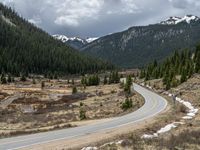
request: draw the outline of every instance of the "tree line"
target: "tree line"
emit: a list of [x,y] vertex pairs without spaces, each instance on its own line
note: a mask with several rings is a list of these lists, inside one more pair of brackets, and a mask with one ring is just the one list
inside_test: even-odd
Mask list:
[[175,51],[173,55],[170,57],[169,57],[163,62],[159,64],[158,63],[155,59],[154,62],[148,65],[145,69],[141,70],[140,77],[141,78],[145,78],[145,80],[148,80],[162,78],[163,80],[163,82],[167,90],[180,84],[184,82],[189,78],[195,73],[200,73],[200,46],[199,44],[196,48],[195,52],[193,52],[189,50],[186,49],[179,53],[180,52]]

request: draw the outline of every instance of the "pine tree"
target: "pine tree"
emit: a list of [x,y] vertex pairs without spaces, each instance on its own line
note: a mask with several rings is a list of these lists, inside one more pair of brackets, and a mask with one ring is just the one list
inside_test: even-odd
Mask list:
[[107,76],[104,76],[104,85],[108,83],[107,78]]
[[21,76],[20,80],[24,82],[26,81],[26,77],[24,73],[21,75]]
[[145,70],[141,70],[140,75],[140,79],[146,78],[145,77],[146,75]]
[[76,84],[75,83],[73,78],[72,81],[72,85]]
[[76,94],[78,92],[76,86],[73,86],[72,90],[72,94]]
[[33,78],[32,83],[35,84],[36,84],[35,78]]
[[45,82],[43,80],[41,83],[41,89],[44,89],[45,85]]
[[8,74],[8,77],[7,82],[10,83],[12,82],[12,78],[10,74]]
[[87,85],[87,81],[86,77],[83,76],[81,80],[81,84],[83,85]]
[[80,108],[79,115],[80,120],[82,120],[86,119],[86,111],[84,110],[82,109],[84,108]]
[[1,82],[2,84],[6,84],[7,82],[6,78],[4,73],[2,73],[1,78]]
[[182,83],[186,81],[187,80],[187,76],[186,69],[183,69],[181,74],[181,78],[180,82]]
[[131,94],[131,93],[132,79],[130,75],[128,77],[127,75],[126,82],[124,87],[124,91],[125,91],[127,95]]
[[199,44],[196,48],[194,61],[195,63],[195,71],[196,73],[200,73],[200,46]]

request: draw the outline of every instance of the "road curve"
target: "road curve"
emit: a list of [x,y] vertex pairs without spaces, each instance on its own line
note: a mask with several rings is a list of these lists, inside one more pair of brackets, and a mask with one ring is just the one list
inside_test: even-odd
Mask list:
[[113,119],[106,122],[89,125],[82,126],[73,128],[65,129],[60,130],[34,134],[8,138],[2,139],[0,139],[0,150],[13,149],[27,148],[33,146],[33,145],[42,144],[46,143],[65,139],[69,139],[86,135],[93,133],[107,130],[130,124],[134,124],[134,123],[142,121],[146,119],[154,116],[159,113],[165,109],[167,105],[167,101],[162,97],[157,94],[150,91],[136,84],[134,84],[134,89],[143,96],[145,100],[145,104],[139,109],[136,111],[126,115],[119,117],[113,118]]

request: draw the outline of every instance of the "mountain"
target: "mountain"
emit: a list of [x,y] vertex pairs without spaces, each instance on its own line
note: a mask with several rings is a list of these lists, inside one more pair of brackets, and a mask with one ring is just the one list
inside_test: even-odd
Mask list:
[[77,37],[70,37],[70,38],[64,35],[61,35],[57,34],[52,36],[54,37],[54,38],[61,41],[66,44],[72,47],[73,48],[77,49],[78,50],[80,49],[87,44],[92,42],[98,39],[99,38],[87,38],[85,39]]
[[195,22],[199,20],[200,20],[200,18],[196,16],[191,15],[187,15],[182,18],[180,17],[171,17],[165,21],[163,21],[159,24],[168,25],[173,25],[185,22],[186,23],[190,24],[191,22]]
[[19,75],[21,73],[29,73],[42,74],[57,73],[65,75],[68,74],[74,74],[92,72],[96,72],[102,70],[108,69],[112,69],[114,66],[108,63],[80,53],[80,52],[70,47],[55,39],[47,33],[40,29],[36,27],[21,17],[11,9],[7,7],[0,3],[0,73],[10,73],[15,75]]
[[109,60],[113,63],[122,67],[129,68],[142,67],[156,59],[160,62],[164,60],[168,56],[172,54],[175,50],[179,50],[187,48],[193,48],[200,40],[200,20],[197,16],[188,15],[184,17],[171,17],[165,21],[158,23],[146,26],[140,26],[132,27],[127,30],[102,37],[95,41],[84,46],[81,50],[85,53],[107,60]]

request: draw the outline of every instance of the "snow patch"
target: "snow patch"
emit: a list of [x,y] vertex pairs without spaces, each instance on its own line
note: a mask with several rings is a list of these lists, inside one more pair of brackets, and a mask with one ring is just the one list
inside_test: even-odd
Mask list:
[[61,35],[57,34],[52,36],[54,37],[54,38],[59,40],[63,42],[64,43],[68,42],[69,41],[78,41],[84,44],[87,44],[93,42],[93,41],[98,39],[98,37],[83,39],[85,38],[73,37],[68,37],[64,35]]
[[191,15],[187,15],[185,16],[181,18],[182,17],[178,17],[174,16],[176,17],[171,17],[165,21],[163,21],[159,24],[166,25],[173,25],[178,24],[182,22],[185,22],[189,24],[192,22],[190,21],[196,21],[200,20],[200,18],[196,16]]
[[152,89],[152,87],[148,85],[146,85],[147,88]]
[[121,140],[115,143],[119,145],[122,144],[123,140]]
[[183,105],[189,109],[189,110],[186,116],[182,117],[184,119],[191,119],[195,116],[198,111],[198,109],[195,109],[190,102],[182,100],[181,98],[177,97],[176,96],[176,101],[178,101],[178,102],[183,104]]
[[185,117],[181,117],[186,120],[188,119],[192,119],[194,117],[188,116],[183,116]]
[[2,15],[0,11],[0,17],[8,24],[15,27],[16,25],[8,18],[6,18],[3,14]]
[[170,93],[167,95],[170,97],[174,96]]
[[[154,138],[158,137],[160,133],[161,134],[167,132],[174,128],[175,128],[179,125],[185,124],[182,122],[174,122],[172,123],[167,125],[159,130],[155,133],[151,134],[144,134],[141,138],[147,139]],[[195,118],[195,116],[198,111],[198,109],[195,109],[191,103],[187,101],[185,101],[178,97],[175,97],[175,100],[182,104],[189,109],[188,113],[186,114],[187,115],[181,118],[186,119],[192,119],[194,116]],[[169,97],[173,97],[171,96],[175,95],[170,93],[166,91],[164,92],[163,93],[163,94],[168,95]],[[149,87],[148,85],[145,87]]]
[[90,43],[98,39],[99,39],[99,37],[96,37],[92,38],[88,38],[86,39],[87,43]]
[[97,150],[99,148],[95,147],[85,147],[80,150]]
[[78,37],[68,37],[64,35],[60,35],[56,34],[58,35],[53,35],[54,38],[60,40],[64,43],[68,41],[79,41],[83,43],[83,44],[87,44],[87,42],[85,40]]
[[53,35],[54,38],[60,40],[64,43],[68,41],[69,39],[67,36],[63,35]]
[[155,138],[159,136],[159,135],[167,132],[174,128],[175,128],[179,125],[181,124],[181,125],[185,123],[181,122],[175,122],[170,124],[169,124],[159,130],[155,133],[151,134],[145,134],[140,138],[146,139]]
[[[106,146],[114,144],[119,145],[121,145],[124,140],[121,140],[116,142],[112,142],[106,143],[104,144],[99,147],[100,149]],[[85,147],[80,150],[96,150],[99,148],[95,147]]]

